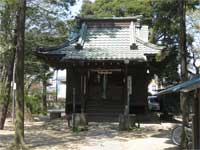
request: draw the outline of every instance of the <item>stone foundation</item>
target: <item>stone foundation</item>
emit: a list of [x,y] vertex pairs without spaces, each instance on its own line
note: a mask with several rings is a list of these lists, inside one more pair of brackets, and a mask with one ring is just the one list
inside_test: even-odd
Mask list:
[[69,119],[68,122],[69,127],[76,128],[83,128],[87,126],[88,124],[87,120],[86,115],[85,113],[75,113],[70,117],[70,121]]
[[125,114],[120,114],[119,117],[119,130],[129,130],[133,128],[134,126],[135,128],[136,116],[135,114],[131,114],[123,115]]

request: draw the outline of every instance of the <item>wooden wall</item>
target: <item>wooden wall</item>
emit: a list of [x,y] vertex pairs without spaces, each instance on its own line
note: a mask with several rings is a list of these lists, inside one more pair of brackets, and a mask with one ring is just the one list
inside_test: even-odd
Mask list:
[[146,68],[143,66],[135,66],[133,67],[129,67],[128,75],[131,75],[132,77],[132,95],[130,95],[130,113],[143,113],[147,112],[148,103],[147,99],[148,93],[148,77],[146,72]]
[[[111,114],[112,111],[118,113],[124,113],[124,110],[126,102],[125,91],[124,74],[123,67],[121,72],[114,72],[111,74],[107,75],[106,99],[102,99],[102,83],[97,83],[102,81],[102,77],[98,80],[97,73],[90,73],[90,75],[87,75],[88,81],[86,99],[86,106],[85,113],[98,113],[108,112]],[[130,96],[130,113],[146,113],[148,106],[147,98],[148,82],[148,76],[146,72],[146,67],[143,65],[136,65],[134,66],[128,66],[128,76],[132,76],[132,93]],[[81,74],[80,70],[76,69],[67,69],[67,100],[66,107],[67,113],[71,113],[72,111],[73,88],[77,89],[76,90],[76,112],[81,112]]]
[[66,112],[68,113],[72,113],[72,109],[73,95],[73,88],[75,88],[75,92],[76,108],[76,112],[80,112],[81,104],[80,89],[81,85],[80,87],[80,82],[81,78],[80,73],[77,69],[67,69],[67,84],[66,88],[67,88],[66,108]]

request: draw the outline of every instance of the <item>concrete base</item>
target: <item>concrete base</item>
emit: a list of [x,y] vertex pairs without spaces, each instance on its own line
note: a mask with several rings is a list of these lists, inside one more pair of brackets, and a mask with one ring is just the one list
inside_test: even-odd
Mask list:
[[135,128],[136,116],[135,114],[127,114],[129,115],[120,114],[119,117],[119,130],[129,130],[133,128],[134,126]]
[[88,125],[88,123],[86,118],[86,114],[84,113],[74,113],[76,114],[72,114],[72,115],[69,122],[68,122],[70,127],[75,128],[83,127],[83,128]]
[[61,114],[65,112],[65,110],[63,109],[50,109],[51,110],[48,110],[49,115],[50,113],[50,120],[54,119],[61,118]]

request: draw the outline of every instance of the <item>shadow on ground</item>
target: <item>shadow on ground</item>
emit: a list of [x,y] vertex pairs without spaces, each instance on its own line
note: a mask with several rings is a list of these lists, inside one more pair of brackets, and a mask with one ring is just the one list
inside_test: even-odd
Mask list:
[[[48,149],[56,147],[56,149],[64,149],[77,150],[83,146],[92,146],[96,144],[102,140],[107,141],[111,141],[115,140],[116,141],[128,143],[130,140],[135,141],[133,140],[150,137],[157,138],[167,138],[166,144],[171,144],[172,146],[165,149],[166,150],[176,150],[178,147],[172,145],[170,138],[171,130],[172,127],[162,129],[160,126],[163,126],[159,123],[155,124],[149,124],[151,123],[146,124],[147,126],[141,124],[141,128],[135,128],[129,131],[118,131],[118,123],[89,123],[88,131],[77,132],[73,132],[69,129],[67,125],[67,121],[64,119],[53,120],[51,121],[46,118],[39,118],[33,122],[29,122],[25,124],[25,141],[27,145],[31,149]],[[8,146],[13,140],[13,135],[14,133],[10,131],[6,133],[2,134],[0,130],[0,148],[4,148]],[[10,125],[8,125],[10,130]]]

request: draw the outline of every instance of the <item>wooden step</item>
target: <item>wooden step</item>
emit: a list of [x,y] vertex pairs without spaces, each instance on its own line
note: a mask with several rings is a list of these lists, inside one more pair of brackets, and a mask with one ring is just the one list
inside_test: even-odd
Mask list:
[[120,112],[125,109],[124,108],[124,107],[86,107],[86,111],[91,112],[105,112],[103,111],[108,112],[117,112],[115,111]]
[[118,122],[118,118],[120,113],[87,113],[87,118],[89,122]]

